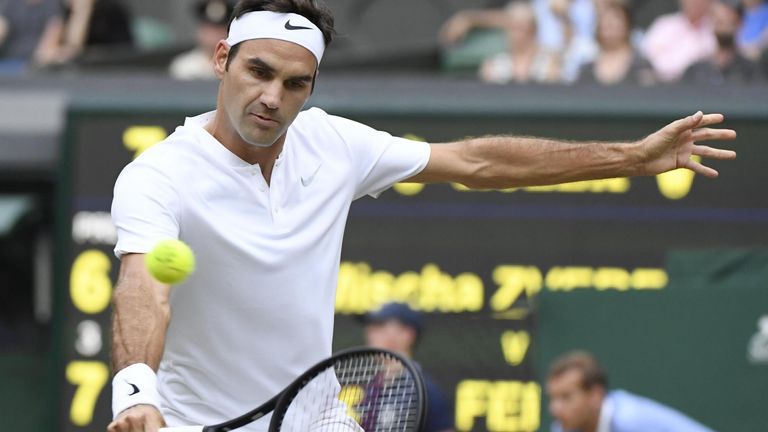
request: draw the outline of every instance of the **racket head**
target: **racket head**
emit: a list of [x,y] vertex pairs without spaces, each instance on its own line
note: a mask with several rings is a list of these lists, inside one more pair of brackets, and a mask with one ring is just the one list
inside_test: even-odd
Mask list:
[[279,396],[268,431],[297,432],[416,432],[422,430],[426,416],[426,391],[420,370],[413,362],[401,355],[388,350],[365,347],[358,347],[341,351],[312,367],[298,378]]

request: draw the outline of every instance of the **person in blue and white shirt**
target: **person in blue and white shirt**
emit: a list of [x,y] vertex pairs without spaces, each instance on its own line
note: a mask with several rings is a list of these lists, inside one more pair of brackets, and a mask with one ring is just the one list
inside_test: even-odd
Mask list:
[[607,376],[595,358],[589,353],[582,351],[575,351],[566,354],[554,361],[549,372],[546,390],[549,397],[549,410],[554,420],[551,432],[713,432],[713,430],[688,417],[675,409],[645,397],[639,396],[623,390],[609,390]]

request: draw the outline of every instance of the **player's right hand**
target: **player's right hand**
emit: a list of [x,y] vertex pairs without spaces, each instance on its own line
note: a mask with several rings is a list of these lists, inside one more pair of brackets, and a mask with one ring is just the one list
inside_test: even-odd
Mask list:
[[109,424],[107,428],[107,432],[157,432],[159,428],[167,426],[160,412],[152,405],[141,404],[129,408],[121,412],[114,421]]

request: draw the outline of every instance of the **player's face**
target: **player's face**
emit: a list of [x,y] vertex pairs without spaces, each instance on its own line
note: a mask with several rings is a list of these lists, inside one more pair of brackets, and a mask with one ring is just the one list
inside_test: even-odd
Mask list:
[[591,389],[584,389],[581,384],[581,372],[574,370],[570,370],[550,379],[547,384],[547,392],[550,400],[549,409],[552,416],[559,421],[565,431],[580,430],[596,423],[602,401],[602,390],[596,386]]
[[256,39],[242,42],[235,56],[230,62],[228,69],[224,69],[218,50],[227,48],[220,45],[217,49],[216,63],[221,80],[219,106],[224,109],[230,127],[248,144],[260,147],[268,147],[283,139],[288,128],[310,96],[317,63],[311,52],[302,46],[286,41],[271,39]]

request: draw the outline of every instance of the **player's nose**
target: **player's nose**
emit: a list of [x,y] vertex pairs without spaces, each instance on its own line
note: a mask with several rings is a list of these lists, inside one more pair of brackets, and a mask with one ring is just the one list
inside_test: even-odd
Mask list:
[[283,93],[283,89],[281,84],[277,82],[272,82],[264,88],[260,98],[260,102],[267,108],[271,110],[275,110],[280,107],[280,103],[282,99]]

